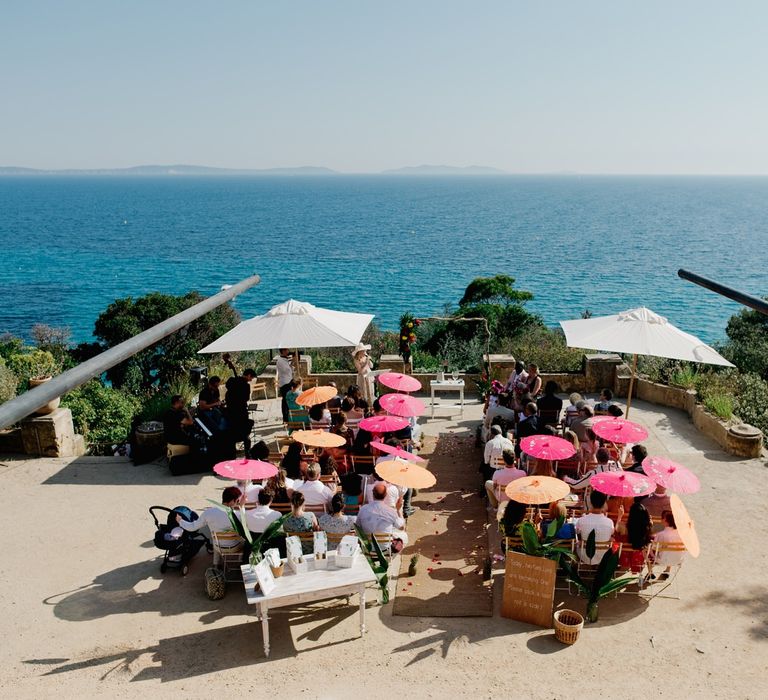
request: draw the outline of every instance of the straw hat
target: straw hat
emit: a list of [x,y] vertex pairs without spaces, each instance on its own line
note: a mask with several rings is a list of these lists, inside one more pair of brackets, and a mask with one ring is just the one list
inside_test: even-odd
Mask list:
[[353,355],[353,356],[362,351],[367,351],[371,349],[371,345],[367,344],[363,344],[362,342],[357,344],[357,346],[353,349],[351,354]]

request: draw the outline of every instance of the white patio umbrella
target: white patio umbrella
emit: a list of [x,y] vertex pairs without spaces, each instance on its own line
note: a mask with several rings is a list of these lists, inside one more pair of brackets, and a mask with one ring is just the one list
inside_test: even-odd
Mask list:
[[244,321],[201,350],[200,353],[215,353],[286,348],[306,348],[354,346],[358,344],[365,330],[373,319],[373,315],[338,311],[321,308],[305,302],[289,300],[274,307],[264,314]]
[[593,318],[561,321],[568,346],[623,353],[631,353],[633,357],[632,373],[627,404],[627,417],[630,409],[638,355],[647,355],[715,365],[734,366],[730,362],[698,338],[677,328],[665,318],[644,307],[640,307],[613,315]]

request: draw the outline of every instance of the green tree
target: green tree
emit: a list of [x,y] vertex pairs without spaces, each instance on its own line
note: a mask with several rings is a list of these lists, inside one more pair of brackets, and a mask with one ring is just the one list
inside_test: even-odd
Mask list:
[[[108,371],[107,376],[114,386],[132,391],[139,391],[155,384],[165,386],[171,378],[182,373],[189,364],[196,361],[196,352],[241,322],[240,315],[230,304],[225,304],[204,315],[170,336]],[[192,291],[184,295],[176,296],[154,292],[136,299],[130,297],[116,300],[97,318],[94,332],[104,349],[113,347],[205,299],[197,292]]]
[[524,304],[534,298],[531,292],[514,288],[515,281],[513,277],[504,274],[491,277],[476,278],[467,287],[460,301],[457,316],[464,317],[480,316],[487,319],[492,336],[507,337],[516,337],[528,326],[541,324],[539,317],[527,311]]
[[108,444],[124,442],[128,438],[133,417],[140,407],[139,399],[112,388],[105,386],[98,380],[92,380],[65,395],[62,400],[63,405],[70,408],[76,430],[83,435],[89,444]]

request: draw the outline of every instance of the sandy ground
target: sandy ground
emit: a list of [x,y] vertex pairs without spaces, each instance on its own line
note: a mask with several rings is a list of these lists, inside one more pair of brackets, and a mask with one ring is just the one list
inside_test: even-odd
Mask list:
[[[667,454],[697,471],[704,485],[700,493],[685,499],[702,538],[702,557],[687,561],[678,579],[682,600],[657,599],[648,604],[631,595],[602,603],[600,623],[584,630],[577,644],[568,648],[555,641],[552,632],[500,618],[393,618],[390,606],[371,605],[367,611],[368,634],[359,639],[357,606],[334,600],[272,614],[272,656],[263,656],[261,630],[237,585],[231,584],[226,599],[211,603],[201,589],[206,556],[198,555],[188,576],[159,572],[159,552],[152,547],[153,525],[146,510],[151,504],[205,506],[207,497],[217,498],[222,482],[212,476],[172,478],[160,464],[136,467],[121,459],[1,461],[0,472],[7,545],[0,577],[3,593],[0,687],[5,697],[209,697],[215,694],[352,698],[365,691],[372,697],[441,697],[458,693],[478,697],[583,698],[592,696],[765,698],[768,694],[768,587],[766,583],[765,464],[732,458],[699,434],[682,413],[639,403],[632,416],[651,429],[650,453]],[[474,404],[459,423],[443,420],[428,421],[428,431],[472,431],[481,413]],[[498,611],[502,581],[497,577],[494,600]]]

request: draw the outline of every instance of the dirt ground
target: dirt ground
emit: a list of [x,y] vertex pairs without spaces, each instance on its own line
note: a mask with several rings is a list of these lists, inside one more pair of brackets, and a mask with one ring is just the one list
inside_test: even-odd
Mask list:
[[[649,453],[666,454],[694,469],[702,480],[702,491],[684,499],[698,527],[702,543],[702,557],[687,560],[678,578],[681,600],[655,599],[650,604],[627,594],[601,603],[600,623],[585,628],[574,647],[555,642],[552,632],[499,617],[502,575],[495,575],[495,615],[490,618],[393,618],[391,606],[368,605],[366,637],[359,638],[357,605],[338,600],[274,611],[271,617],[272,656],[264,658],[260,626],[235,583],[222,601],[210,602],[203,592],[202,575],[209,559],[201,552],[187,577],[159,571],[159,551],[153,548],[149,506],[187,504],[199,510],[219,496],[222,482],[213,476],[171,477],[164,465],[135,466],[122,458],[0,460],[7,545],[0,577],[3,593],[0,658],[0,687],[5,697],[138,697],[285,696],[355,698],[365,691],[373,697],[442,697],[461,693],[470,697],[585,698],[695,697],[768,698],[768,586],[766,582],[765,465],[761,460],[743,461],[729,456],[697,432],[684,414],[638,402],[632,416],[650,428]],[[472,432],[480,417],[480,405],[471,405],[461,421],[435,420],[426,423],[428,432]]]

